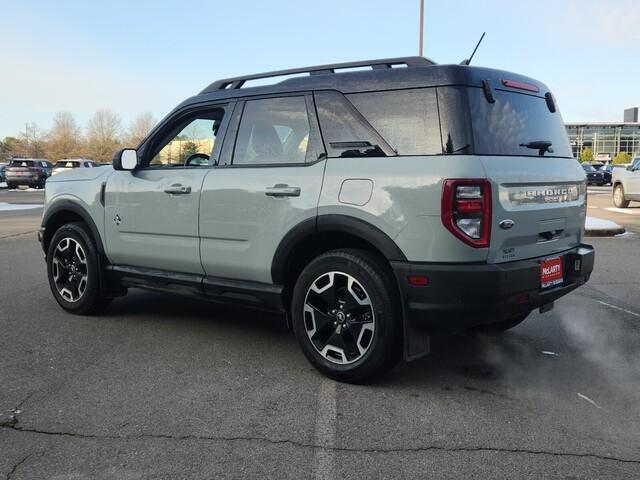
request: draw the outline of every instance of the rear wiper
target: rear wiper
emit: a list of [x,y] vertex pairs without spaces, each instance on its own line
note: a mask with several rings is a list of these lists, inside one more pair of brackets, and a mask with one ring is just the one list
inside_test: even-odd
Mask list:
[[542,141],[534,141],[527,143],[522,143],[518,146],[538,150],[538,155],[543,156],[546,152],[553,153],[552,142],[544,140]]

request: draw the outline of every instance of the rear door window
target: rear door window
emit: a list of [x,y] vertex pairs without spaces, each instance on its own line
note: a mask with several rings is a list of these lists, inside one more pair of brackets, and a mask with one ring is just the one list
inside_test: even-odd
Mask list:
[[346,96],[366,119],[399,155],[429,155],[442,153],[436,95],[434,87],[418,89],[351,94]]

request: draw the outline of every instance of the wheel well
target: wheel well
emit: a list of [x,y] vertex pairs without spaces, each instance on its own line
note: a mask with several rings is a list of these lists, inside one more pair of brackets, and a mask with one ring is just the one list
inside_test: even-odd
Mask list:
[[284,271],[283,300],[285,308],[289,310],[293,288],[300,274],[307,264],[316,257],[327,251],[344,248],[356,248],[368,251],[379,257],[388,266],[391,274],[391,268],[387,259],[383,253],[369,242],[358,236],[348,233],[336,231],[325,231],[316,233],[302,238],[289,252]]
[[87,223],[79,214],[69,210],[62,210],[55,213],[46,221],[45,228],[42,240],[43,249],[46,253],[48,250],[50,241],[57,230],[62,226],[68,223],[77,222]]

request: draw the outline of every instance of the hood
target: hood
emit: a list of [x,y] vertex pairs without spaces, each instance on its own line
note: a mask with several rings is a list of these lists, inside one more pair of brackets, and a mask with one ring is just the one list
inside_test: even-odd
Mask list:
[[75,168],[58,171],[56,171],[56,174],[48,178],[47,183],[74,181],[85,181],[94,180],[111,172],[113,172],[113,168],[110,166],[102,166],[91,168]]

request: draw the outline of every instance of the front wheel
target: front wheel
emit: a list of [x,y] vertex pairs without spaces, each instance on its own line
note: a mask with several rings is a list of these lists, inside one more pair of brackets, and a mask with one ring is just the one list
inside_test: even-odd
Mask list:
[[376,256],[364,250],[347,249],[331,251],[319,256],[309,263],[300,276],[294,288],[292,302],[292,316],[294,332],[305,355],[316,368],[329,377],[341,381],[359,383],[390,368],[399,361],[401,350],[401,333],[398,301],[389,266]]
[[625,199],[624,189],[622,185],[620,183],[614,187],[613,196],[614,205],[619,208],[628,208],[630,201]]
[[83,223],[75,222],[61,226],[54,234],[47,251],[47,271],[50,288],[55,299],[63,309],[76,314],[93,314],[98,313],[108,305],[112,300],[101,295],[99,263],[98,254],[93,240]]

